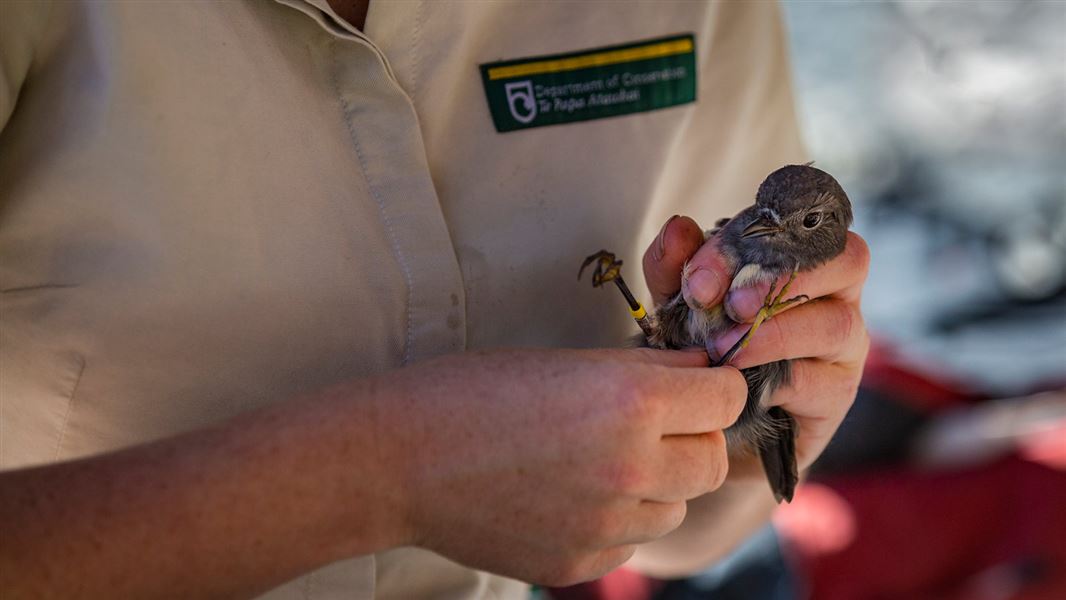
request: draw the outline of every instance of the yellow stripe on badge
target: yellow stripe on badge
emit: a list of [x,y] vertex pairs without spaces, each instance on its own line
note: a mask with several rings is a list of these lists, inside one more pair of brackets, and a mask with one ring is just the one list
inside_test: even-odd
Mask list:
[[647,45],[615,50],[598,52],[558,59],[538,61],[508,66],[493,67],[488,70],[488,80],[496,80],[552,73],[557,73],[593,67],[599,67],[689,53],[693,51],[693,41],[690,37],[663,42],[653,43]]

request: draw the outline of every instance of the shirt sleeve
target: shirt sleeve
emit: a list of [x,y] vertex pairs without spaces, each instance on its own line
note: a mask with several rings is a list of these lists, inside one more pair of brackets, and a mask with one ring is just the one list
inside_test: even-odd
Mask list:
[[5,127],[13,112],[20,92],[28,76],[34,60],[35,50],[44,34],[47,21],[52,8],[52,2],[32,0],[7,0],[0,3],[0,133]]

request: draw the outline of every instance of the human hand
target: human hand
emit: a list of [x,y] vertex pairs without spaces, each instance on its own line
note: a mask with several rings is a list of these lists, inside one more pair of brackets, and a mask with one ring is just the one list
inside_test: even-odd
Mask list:
[[594,578],[628,560],[638,544],[662,537],[684,520],[687,500],[713,491],[722,483],[728,468],[722,431],[736,420],[744,403],[747,386],[734,368],[708,369],[705,352],[621,350],[479,352],[441,358],[387,374],[373,381],[375,390],[388,390],[376,406],[382,460],[392,460],[405,505],[396,507],[406,515],[406,544],[422,546],[470,566],[537,583],[563,585]]
[[[844,253],[819,268],[798,274],[790,289],[789,296],[806,295],[814,299],[780,314],[760,327],[749,344],[730,364],[740,369],[784,359],[792,359],[792,385],[776,391],[770,404],[783,406],[798,423],[797,462],[801,470],[807,468],[822,452],[843,419],[855,396],[869,344],[859,307],[862,287],[868,271],[869,251],[861,237],[850,232]],[[769,284],[729,291],[732,269],[713,238],[703,245],[702,229],[691,218],[678,217],[669,220],[645,254],[643,261],[644,273],[655,303],[665,302],[681,289],[681,266],[690,261],[690,276],[683,292],[687,300],[702,306],[712,306],[725,302],[727,313],[741,324],[709,343],[708,352],[721,357],[745,334],[769,291]],[[752,459],[750,465],[738,465],[735,459],[730,472],[732,477],[749,477],[762,472]]]

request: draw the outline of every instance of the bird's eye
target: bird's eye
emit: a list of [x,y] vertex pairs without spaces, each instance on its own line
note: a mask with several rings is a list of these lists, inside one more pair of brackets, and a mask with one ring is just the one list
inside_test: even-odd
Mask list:
[[811,212],[805,216],[803,222],[803,226],[807,229],[812,229],[818,226],[822,219],[822,212]]

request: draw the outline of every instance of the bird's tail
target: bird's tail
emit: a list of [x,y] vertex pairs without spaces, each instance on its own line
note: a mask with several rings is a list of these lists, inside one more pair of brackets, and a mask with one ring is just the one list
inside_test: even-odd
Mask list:
[[796,424],[793,418],[780,407],[774,406],[767,411],[767,418],[772,421],[772,426],[777,435],[760,440],[759,451],[763,466],[775,498],[778,503],[782,501],[791,502],[798,480],[795,445],[796,433]]

